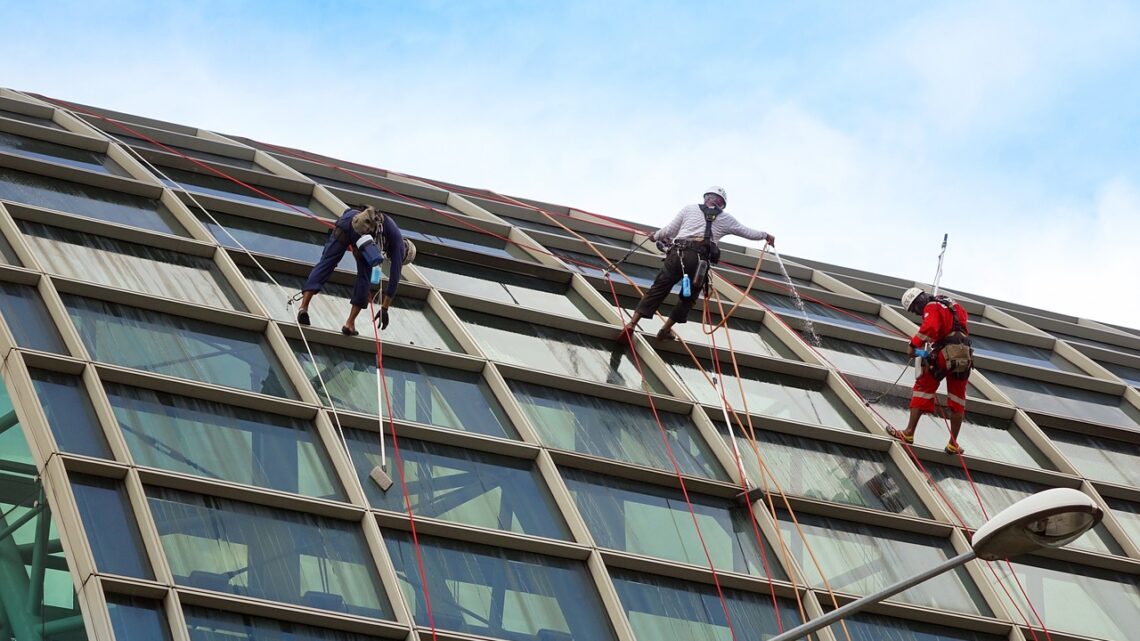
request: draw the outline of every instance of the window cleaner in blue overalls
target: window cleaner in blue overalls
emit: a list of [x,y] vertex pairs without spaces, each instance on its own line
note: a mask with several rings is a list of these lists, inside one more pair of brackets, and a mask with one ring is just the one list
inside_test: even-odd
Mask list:
[[758,241],[766,241],[773,246],[775,238],[772,234],[750,228],[742,224],[725,211],[727,197],[724,188],[712,186],[703,194],[703,204],[685,206],[669,224],[655,232],[651,237],[656,241],[659,249],[666,252],[663,266],[651,287],[647,290],[619,338],[634,330],[641,319],[652,316],[676,284],[686,278],[691,282],[687,289],[683,286],[679,301],[656,336],[660,341],[673,339],[672,325],[687,322],[689,313],[704,283],[698,281],[697,266],[703,261],[714,264],[719,260],[718,241],[726,235],[735,235]]
[[379,285],[379,269],[386,255],[390,260],[391,266],[380,309],[375,319],[382,330],[389,324],[389,308],[395,296],[400,279],[402,265],[413,263],[416,252],[414,244],[404,237],[392,218],[367,206],[354,206],[347,209],[337,221],[326,242],[319,260],[312,270],[302,290],[302,298],[297,320],[302,325],[310,325],[308,309],[311,299],[329,279],[346,251],[353,246],[357,269],[348,317],[341,330],[344,335],[356,336],[355,322],[360,311],[369,305],[370,284]]

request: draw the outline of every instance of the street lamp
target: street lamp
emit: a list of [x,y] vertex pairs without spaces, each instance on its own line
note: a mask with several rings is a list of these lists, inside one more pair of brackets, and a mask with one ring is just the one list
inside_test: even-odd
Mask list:
[[990,561],[1014,556],[1042,548],[1060,547],[1076,539],[1100,522],[1104,513],[1086,494],[1072,488],[1052,488],[1027,497],[1004,509],[980,527],[972,538],[971,550],[948,560],[917,575],[854,601],[823,616],[773,637],[768,641],[792,641],[803,637],[865,608],[976,558]]

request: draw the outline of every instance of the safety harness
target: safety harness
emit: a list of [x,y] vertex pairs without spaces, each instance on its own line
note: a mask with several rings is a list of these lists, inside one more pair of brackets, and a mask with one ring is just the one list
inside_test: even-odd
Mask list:
[[[967,379],[973,367],[973,351],[967,329],[959,320],[955,310],[956,304],[946,296],[936,296],[931,300],[943,306],[949,313],[952,321],[951,331],[945,336],[934,343],[929,354],[925,359],[931,375],[940,381],[947,376],[957,379]],[[941,366],[936,356],[941,351],[945,367]]]
[[694,279],[694,290],[699,292],[703,290],[706,297],[708,296],[710,283],[708,276],[710,264],[718,264],[720,256],[720,251],[717,243],[712,240],[712,225],[721,210],[708,208],[704,205],[699,205],[705,220],[705,228],[703,240],[695,247],[699,260]]

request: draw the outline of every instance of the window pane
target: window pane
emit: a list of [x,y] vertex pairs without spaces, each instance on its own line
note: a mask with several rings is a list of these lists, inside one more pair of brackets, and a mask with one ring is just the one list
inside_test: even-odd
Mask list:
[[[737,447],[746,470],[759,488],[767,484],[768,475],[762,473],[757,457],[757,448],[765,464],[787,493],[825,501],[831,501],[925,518],[931,515],[908,484],[896,481],[905,477],[887,453],[799,437],[787,434],[756,429],[757,447],[734,425]],[[729,445],[727,430],[720,426],[722,436]]]
[[1094,346],[1136,356],[1140,356],[1140,350],[1132,349],[1113,343],[1097,340],[1051,330],[1047,332],[1058,338],[1073,343]]
[[0,233],[0,263],[18,266],[22,266],[22,262],[19,258],[10,244],[2,233]]
[[[730,317],[726,327],[731,337],[732,350],[799,361],[799,357],[767,328],[761,322]],[[730,344],[725,335],[725,328],[719,328],[712,335],[706,334],[710,327],[721,321],[720,313],[714,304],[711,308],[711,322],[704,320],[703,310],[695,309],[690,311],[687,323],[674,325],[672,329],[675,334],[687,342],[710,346],[715,338],[716,345],[726,349]],[[639,326],[642,331],[655,334],[664,325],[664,318],[654,316],[640,320]],[[627,317],[632,314],[640,300],[622,297],[621,301]],[[729,310],[731,303],[725,303],[724,312]],[[603,297],[610,298],[609,292],[603,292]]]
[[225,612],[192,606],[184,606],[183,610],[190,641],[375,641],[376,637],[335,630],[326,629],[242,614]]
[[[851,641],[1006,641],[1007,637],[957,629],[921,622],[869,614],[858,614],[844,619]],[[830,629],[837,639],[846,639],[843,628],[838,624],[833,624]]]
[[[1049,488],[1044,485],[972,470],[969,479],[961,468],[929,463],[925,466],[937,484],[940,491],[952,504],[957,514],[972,528],[978,528],[991,517],[1019,500]],[[1123,555],[1123,551],[1102,524],[1066,546],[1107,554]],[[979,505],[979,495],[986,512]]]
[[0,152],[6,152],[25,157],[57,163],[92,171],[129,178],[129,174],[105,154],[97,152],[39,139],[27,137],[0,130]]
[[22,347],[63,354],[67,353],[65,345],[36,288],[31,286],[0,281],[0,311],[18,345]]
[[[480,373],[459,370],[391,357],[386,357],[383,362],[386,389],[391,403],[391,411],[395,418],[445,428],[510,438],[517,436],[500,404]],[[333,402],[337,408],[377,415],[376,355],[309,342],[311,349]],[[295,353],[322,402],[328,403],[312,362],[301,341],[292,341]]]
[[183,236],[187,235],[166,207],[157,199],[140,196],[0,167],[0,199],[6,199],[25,204],[98,219],[159,232]]
[[1003,360],[1017,362],[1045,368],[1079,374],[1084,374],[1083,370],[1050,350],[988,337],[971,335],[971,344],[977,354]]
[[1140,388],[1140,368],[1134,367],[1103,361],[1096,361],[1102,366],[1119,377],[1126,383],[1134,387]]
[[71,483],[87,535],[98,569],[103,572],[150,579],[155,577],[145,555],[136,521],[130,507],[126,491],[120,481],[70,472]]
[[561,472],[582,516],[599,546],[705,567],[709,566],[706,549],[716,569],[760,576],[785,577],[770,546],[766,544],[762,553],[756,538],[761,535],[747,508],[734,501],[689,493],[697,526],[681,491],[577,470],[563,468]]
[[354,523],[161,488],[147,488],[149,502],[162,544],[177,584],[238,595],[242,595],[358,615],[390,619],[393,615],[358,523]]
[[[852,522],[800,513],[797,518],[811,548],[832,588],[861,596],[870,594],[945,561],[956,555],[948,540]],[[992,616],[976,586],[963,568],[960,567],[909,589],[889,600],[986,616]],[[787,513],[780,510],[778,523],[789,543],[790,550],[810,583],[817,588],[823,588],[824,584],[805,548],[805,544]]]
[[12,119],[58,130],[63,130],[64,128],[53,121],[52,119],[29,115],[0,108],[0,117],[5,118]]
[[1057,429],[1044,429],[1051,441],[1085,478],[1140,487],[1140,445],[1117,440],[1097,438],[1089,435]]
[[612,570],[611,577],[634,634],[640,640],[728,641],[734,637],[738,639],[766,639],[802,623],[794,601],[778,597],[779,612],[777,616],[772,596],[728,589],[722,590],[731,622],[731,628],[715,586],[688,582],[624,570]]
[[[603,271],[612,265],[592,253],[588,254],[569,250],[547,248],[554,256],[562,259],[568,268],[588,276],[603,277]],[[622,273],[614,272],[610,277],[616,282],[628,282],[627,279],[644,288],[651,286],[659,269],[652,267],[629,262],[621,264],[619,268]],[[609,292],[602,294],[612,302]]]
[[[0,542],[4,559],[0,566],[0,614],[0,638],[40,639],[41,626],[57,627],[69,636],[52,637],[52,641],[82,641],[86,638],[82,624],[83,617],[68,567],[69,563],[54,524],[42,481],[5,385],[0,382],[0,470],[0,532],[7,532]],[[34,568],[36,551],[44,554],[41,573]],[[6,613],[18,613],[23,616],[6,618]]]
[[1131,502],[1110,498],[1106,498],[1106,500],[1120,524],[1131,539],[1134,545],[1140,546],[1140,505]]
[[77,279],[142,293],[192,302],[215,307],[246,311],[237,294],[226,281],[218,266],[209,258],[184,254],[159,248],[20,220],[18,224],[46,271]]
[[604,244],[619,247],[624,250],[632,249],[635,245],[631,242],[612,238],[599,234],[575,230],[574,234],[557,225],[550,223],[538,222],[506,215],[495,212],[499,218],[525,230],[536,230],[568,238],[576,239],[580,236],[595,244]]
[[1140,412],[1120,396],[1080,389],[1000,372],[982,370],[983,374],[1023,409],[1074,418],[1078,420],[1112,425],[1133,430],[1140,430]]
[[478,265],[446,259],[434,256],[422,255],[417,258],[415,266],[437,288],[454,291],[499,302],[536,309],[559,315],[601,321],[601,315],[592,309],[582,296],[570,286],[569,282],[562,284],[539,278]]
[[863,331],[892,335],[899,335],[898,330],[888,329],[879,316],[873,314],[839,309],[809,300],[802,300],[802,309],[792,297],[765,291],[757,291],[752,294],[754,298],[758,299],[773,311],[781,316],[793,318],[806,318],[813,322],[820,322],[847,327]]
[[107,459],[114,459],[88,395],[80,377],[45,370],[29,369],[31,377],[38,397],[58,446],[62,451]]
[[455,227],[407,217],[393,216],[405,237],[418,241],[424,241],[452,247],[470,250],[483,254],[530,262],[536,262],[533,258],[518,246],[490,234],[466,227]]
[[[391,325],[380,334],[385,343],[393,342],[458,352],[462,352],[462,348],[425,300],[397,295],[390,309]],[[273,286],[262,270],[254,267],[242,266],[242,270],[250,285],[272,317],[281,322],[294,323],[297,306],[287,307],[285,303],[289,297],[303,288],[306,278],[277,272],[271,274],[282,287]],[[350,305],[353,286],[329,282],[325,285],[320,294],[312,299],[308,309],[313,326],[339,331],[345,321]],[[357,322],[357,328],[362,334],[371,336],[369,308]]]
[[[822,344],[815,348],[824,358],[841,371],[877,379],[891,381],[897,378],[903,369],[910,365],[905,353],[852,341],[822,335],[818,337]],[[812,342],[805,336],[805,341]]]
[[[1120,641],[1131,641],[1140,627],[1140,577],[1029,556],[1022,556],[1012,564],[1013,569],[1047,628],[1076,635]],[[1040,627],[1024,600],[1021,590],[1010,574],[1008,566],[1004,564],[993,564],[1005,587],[997,586],[996,591],[1012,612],[1021,611],[1036,626]],[[986,572],[987,580],[994,581],[993,575]],[[1008,601],[1014,598],[1016,606]]]
[[[510,641],[603,641],[615,638],[596,590],[583,563],[534,554],[459,542],[420,535],[419,540],[435,626],[442,629],[493,637]],[[406,599],[418,624],[425,627],[429,622],[422,598],[424,593],[410,534],[396,531],[385,531],[384,536]]]
[[[399,438],[400,456],[409,500],[415,515],[452,521],[482,527],[560,539],[570,539],[570,533],[533,461],[525,460],[406,438]],[[381,463],[379,433],[347,429],[346,434],[356,470],[371,506],[406,514],[404,490],[391,439],[387,441],[387,472],[395,485],[384,492],[369,477],[371,470]]]
[[293,398],[297,396],[264,335],[248,330],[67,294],[63,298],[74,324],[94,359],[118,365],[271,395]]
[[[306,177],[320,184],[336,189],[340,189],[353,192],[357,194],[367,194],[386,201],[406,205],[414,203],[460,216],[466,216],[462,212],[443,202],[394,193],[366,184],[351,182],[347,179],[357,179],[361,181],[370,181],[376,184],[383,184],[384,177],[374,175],[370,178],[366,172],[351,171],[352,173],[343,172],[338,174],[347,180],[334,179],[305,173]],[[348,203],[355,203],[355,198],[342,201]]]
[[[284,225],[278,225],[262,221],[216,212],[209,212],[217,224],[201,211],[195,210],[195,214],[199,220],[211,233],[221,246],[247,250],[254,253],[276,256],[312,264],[316,262],[321,255],[328,233],[315,231]],[[355,260],[347,251],[337,267],[355,273],[356,269]]]
[[563,449],[669,471],[674,469],[660,432],[664,429],[673,455],[682,473],[726,480],[727,476],[689,416],[657,410],[656,418],[651,408],[509,380],[510,387],[545,445],[550,448]]
[[315,428],[311,422],[160,392],[107,382],[105,389],[135,462],[140,465],[342,501],[344,496]]
[[137,597],[115,594],[107,594],[108,609],[116,641],[172,641],[171,632],[162,608],[161,602]]
[[[742,379],[732,376],[730,366],[722,366],[724,371],[720,378],[729,406],[738,411],[744,411],[745,403],[740,394],[740,387],[742,382],[749,413],[770,416],[828,427],[857,431],[866,431],[853,414],[823,380],[809,380],[769,371],[750,368],[741,368]],[[721,406],[720,394],[688,357],[664,356],[665,360],[700,403]],[[700,359],[700,366],[711,375],[716,370],[708,360]]]
[[643,381],[653,392],[664,393],[664,386],[648,368],[644,368],[644,378],[631,358],[625,343],[468,310],[456,310],[480,346],[491,359],[583,379],[643,390]]
[[[163,180],[170,188],[183,189],[190,192],[240,201],[260,206],[289,211],[297,210],[322,217],[332,216],[329,210],[312,199],[311,195],[249,183],[252,187],[289,205],[284,205],[249,188],[216,174],[177,169],[169,167],[158,168],[169,180]],[[226,171],[223,167],[219,171]]]
[[148,149],[165,153],[173,153],[170,149],[195,159],[206,161],[210,163],[234,166],[263,173],[268,173],[253,161],[201,151],[165,142],[160,145],[145,139],[132,136],[115,128],[112,134],[118,141],[132,147]]
[[[1003,419],[973,412],[967,409],[958,441],[972,456],[1001,461],[1022,466],[1055,470],[1056,468],[1011,419]],[[923,446],[942,449],[948,440],[949,430],[948,420],[933,414],[924,414],[919,422],[914,441]],[[878,414],[889,424],[899,429],[905,428],[908,420],[910,399],[887,395],[870,405],[871,411]],[[879,398],[879,393],[864,390],[860,393],[866,398]]]

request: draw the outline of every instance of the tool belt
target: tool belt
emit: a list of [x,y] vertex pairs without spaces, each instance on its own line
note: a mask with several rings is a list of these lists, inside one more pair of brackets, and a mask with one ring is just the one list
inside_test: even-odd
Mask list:
[[720,256],[720,251],[715,242],[702,240],[686,239],[688,240],[678,240],[673,243],[673,247],[678,249],[679,251],[692,250],[697,252],[698,257],[713,264],[718,264]]

